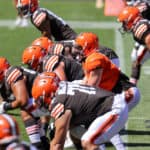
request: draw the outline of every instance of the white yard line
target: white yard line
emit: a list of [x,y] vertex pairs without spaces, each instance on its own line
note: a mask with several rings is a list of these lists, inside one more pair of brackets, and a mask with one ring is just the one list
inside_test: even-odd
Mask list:
[[[113,22],[98,22],[94,21],[90,22],[86,21],[65,21],[69,24],[74,28],[83,28],[96,29],[94,28],[103,29],[117,29],[119,27],[119,23]],[[10,27],[15,26],[15,20],[0,20],[0,27]],[[32,27],[31,23],[29,27]]]
[[[125,64],[125,60],[124,55],[125,57],[124,52],[124,47],[121,33],[115,28],[114,27],[115,33],[115,48],[116,52],[118,55],[120,59],[119,58],[120,62],[120,67],[123,72],[126,72]],[[128,135],[123,135],[122,138],[124,142],[128,142]],[[126,129],[128,129],[128,121],[125,126]],[[128,150],[128,147],[126,147],[126,150]]]
[[142,69],[143,67],[143,71],[145,75],[150,75],[150,66],[143,66]]
[[124,53],[124,49],[122,37],[121,33],[116,29],[115,30],[115,48],[116,52],[118,55],[120,59],[120,67],[123,72],[126,72],[125,63],[124,55],[125,57]]

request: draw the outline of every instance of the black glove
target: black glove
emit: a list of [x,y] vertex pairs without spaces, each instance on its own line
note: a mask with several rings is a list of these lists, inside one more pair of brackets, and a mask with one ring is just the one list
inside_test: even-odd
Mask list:
[[43,136],[39,139],[41,139],[42,144],[44,148],[44,150],[49,150],[50,148],[50,144],[48,143],[50,143],[48,138],[46,136]]
[[54,137],[55,133],[55,128],[54,123],[51,123],[48,128],[49,133],[49,137],[51,141]]

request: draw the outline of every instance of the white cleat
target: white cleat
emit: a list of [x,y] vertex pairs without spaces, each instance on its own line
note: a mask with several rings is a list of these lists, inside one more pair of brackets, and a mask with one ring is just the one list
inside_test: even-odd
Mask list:
[[14,22],[15,26],[20,26],[21,22],[22,22],[22,18],[18,16],[16,19],[15,24]]
[[67,148],[74,147],[74,145],[71,139],[70,140],[69,132],[67,132],[66,140],[65,141],[64,148]]
[[20,27],[28,27],[29,25],[28,19],[24,18],[23,17],[20,25]]

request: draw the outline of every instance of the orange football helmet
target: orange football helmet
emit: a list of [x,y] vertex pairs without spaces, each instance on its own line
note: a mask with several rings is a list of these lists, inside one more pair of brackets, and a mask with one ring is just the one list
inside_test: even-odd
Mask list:
[[38,68],[41,64],[42,62],[42,58],[48,53],[44,50],[46,49],[44,49],[39,46],[38,46],[34,45],[36,46],[31,46],[26,48],[23,52],[22,57],[22,62],[25,64],[29,65],[29,67],[30,67],[34,70],[38,70]]
[[134,26],[134,24],[139,17],[141,16],[140,13],[139,9],[137,7],[133,6],[128,6],[124,8],[119,15],[117,20],[122,23],[122,26],[121,31],[126,32],[124,31],[129,32],[131,31],[133,26]]
[[32,45],[37,45],[43,48],[48,52],[51,47],[52,47],[53,43],[49,38],[45,37],[40,37],[36,39],[32,42]]
[[12,142],[14,140],[18,139],[19,137],[19,130],[18,125],[15,119],[16,118],[14,118],[11,116],[7,114],[0,114],[0,130],[1,128],[0,137],[0,144],[4,144]]
[[26,17],[26,16],[30,16],[38,7],[38,0],[17,0],[16,7],[17,8],[19,13]]
[[60,80],[56,74],[57,73],[51,72],[44,72],[40,74],[35,78],[32,88],[32,95],[35,100],[35,103],[39,106],[37,107],[41,107],[43,106],[47,108],[48,108],[51,103],[52,98],[53,98],[56,91],[59,85]]
[[5,57],[0,57],[0,80],[1,82],[4,78],[4,73],[10,66],[9,62],[8,61]]
[[88,56],[91,52],[96,51],[99,47],[99,40],[97,35],[91,32],[86,32],[79,34],[75,40],[75,45],[83,47],[82,48],[84,56]]

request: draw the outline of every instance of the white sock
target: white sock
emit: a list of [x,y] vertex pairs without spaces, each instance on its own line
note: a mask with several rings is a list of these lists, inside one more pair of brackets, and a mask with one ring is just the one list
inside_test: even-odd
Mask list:
[[111,141],[111,142],[114,146],[116,150],[125,150],[125,147],[121,138],[119,134],[116,134],[116,135],[112,137],[110,141]]
[[101,144],[103,145],[99,145],[99,150],[105,150],[106,148],[105,149],[105,144]]

